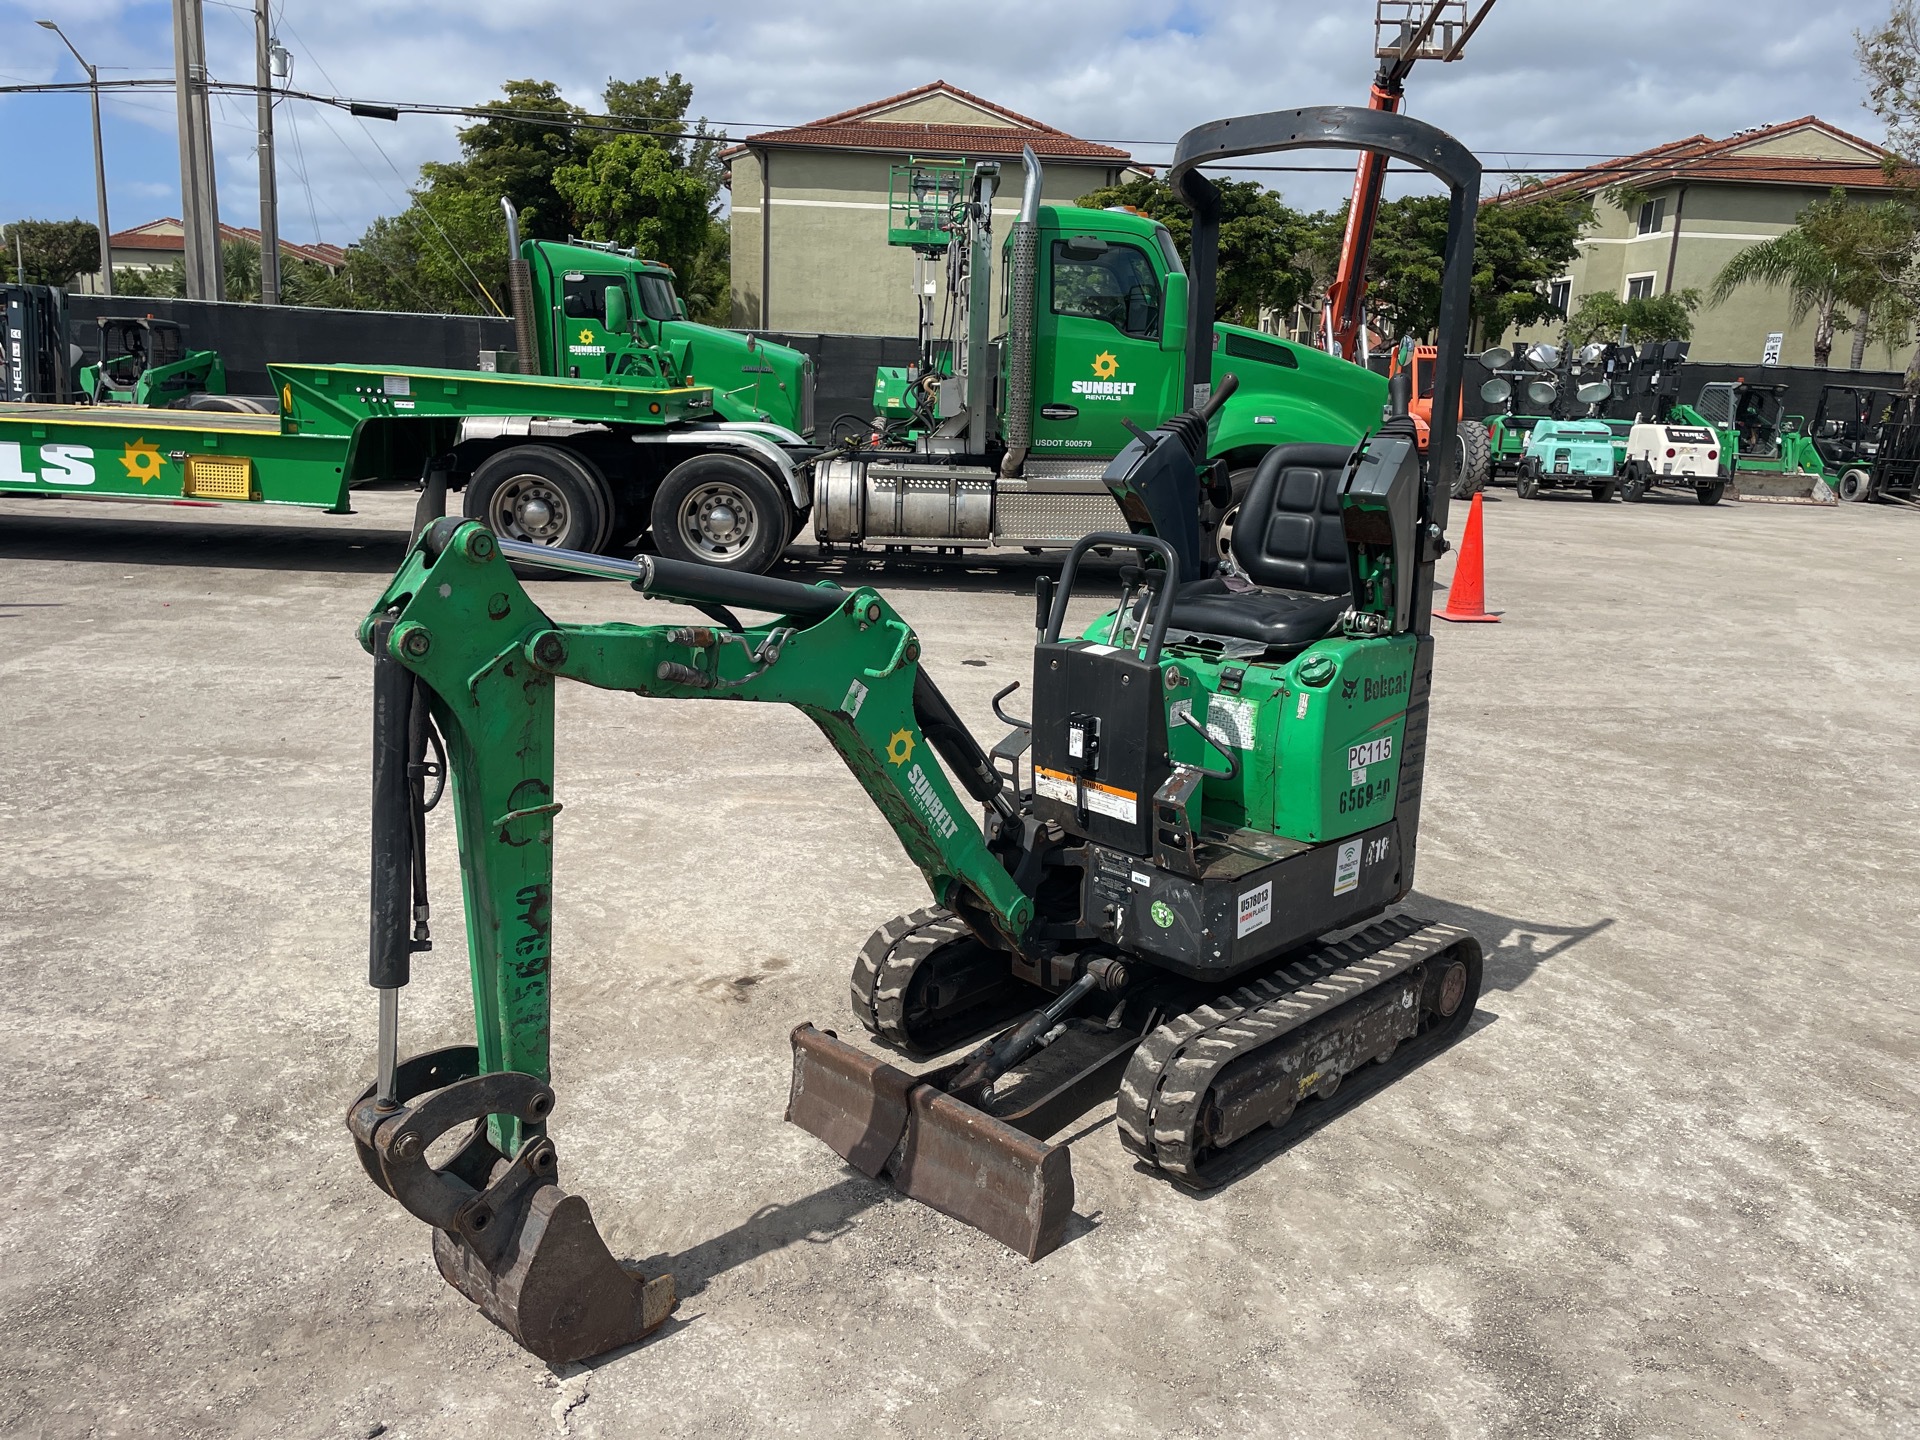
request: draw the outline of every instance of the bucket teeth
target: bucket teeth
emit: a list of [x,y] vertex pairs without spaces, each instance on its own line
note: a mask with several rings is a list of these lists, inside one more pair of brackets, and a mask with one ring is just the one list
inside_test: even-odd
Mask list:
[[1066,1146],[1050,1146],[809,1024],[793,1031],[794,1069],[787,1119],[821,1139],[841,1157],[872,1178],[889,1177],[898,1191],[980,1230],[1033,1261],[1060,1245],[1074,1196],[1070,1154]]

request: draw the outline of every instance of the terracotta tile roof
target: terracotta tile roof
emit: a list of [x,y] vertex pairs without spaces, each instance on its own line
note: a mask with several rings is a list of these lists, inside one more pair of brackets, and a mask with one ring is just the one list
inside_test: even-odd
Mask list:
[[[109,242],[112,249],[184,254],[183,225],[177,217],[162,217],[131,229],[111,233]],[[297,244],[282,238],[278,245],[282,254],[336,268],[344,263],[346,256],[342,247],[323,242],[310,245]],[[243,241],[259,246],[261,236],[258,228],[233,226],[222,223],[219,228],[223,242]]]
[[[1880,159],[1889,153],[1873,143],[1810,115],[1718,140],[1700,134],[1495,194],[1488,203],[1589,193],[1626,182],[1640,188],[1679,181],[1785,185],[1823,188],[1839,185],[1861,189],[1890,189],[1911,179],[1890,180]],[[1782,133],[1813,128],[1863,148],[1870,155],[1849,159],[1741,152],[1754,143]]]
[[[751,146],[780,148],[815,147],[912,153],[925,155],[1018,156],[1023,145],[1030,145],[1038,156],[1128,163],[1132,158],[1129,151],[1077,138],[940,80],[798,126],[757,133],[721,152],[722,160],[739,156]],[[1007,125],[915,122],[867,118],[919,97],[936,93],[954,96],[1010,121]]]
[[872,115],[908,101],[933,94],[951,95],[1005,118],[1020,127],[1058,135],[1064,133],[1039,121],[1008,109],[962,88],[940,79],[886,98],[870,102],[806,123],[810,126],[830,125]]

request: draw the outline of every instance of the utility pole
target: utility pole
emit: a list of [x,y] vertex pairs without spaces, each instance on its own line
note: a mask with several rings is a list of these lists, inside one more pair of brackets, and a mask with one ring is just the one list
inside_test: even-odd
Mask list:
[[100,272],[99,277],[100,293],[111,296],[113,292],[109,218],[104,163],[99,89],[97,68],[87,62],[56,22],[42,19],[35,23],[55,33],[66,45],[88,76],[90,89],[99,238]]
[[224,292],[216,189],[208,102],[202,0],[173,0],[173,27],[187,298],[222,301]]
[[280,273],[277,222],[277,190],[274,157],[273,114],[273,61],[269,14],[269,0],[255,0],[256,40],[256,66],[260,219],[260,302],[265,305],[280,304]]

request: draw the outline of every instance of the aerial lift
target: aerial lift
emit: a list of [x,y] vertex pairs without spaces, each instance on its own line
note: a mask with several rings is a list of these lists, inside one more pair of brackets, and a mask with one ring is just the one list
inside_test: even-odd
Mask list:
[[[1483,0],[1468,18],[1469,0],[1377,0],[1375,25],[1378,71],[1371,87],[1368,109],[1397,114],[1403,102],[1405,80],[1416,61],[1424,58],[1449,63],[1459,58],[1465,45],[1484,20],[1496,0]],[[1323,348],[1356,364],[1366,364],[1370,358],[1365,307],[1368,266],[1388,158],[1368,150],[1359,159],[1335,274],[1327,287],[1323,304]],[[1408,343],[1395,355],[1392,370],[1413,370],[1412,409],[1423,450],[1430,440],[1434,347]],[[1457,466],[1451,487],[1456,498],[1465,498],[1484,488],[1490,466],[1485,429],[1462,425],[1456,429]]]

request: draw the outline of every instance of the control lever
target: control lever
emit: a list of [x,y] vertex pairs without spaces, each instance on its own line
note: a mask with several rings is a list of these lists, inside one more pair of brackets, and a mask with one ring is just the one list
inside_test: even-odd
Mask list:
[[1200,734],[1211,747],[1223,755],[1227,761],[1227,768],[1223,771],[1215,770],[1203,765],[1195,765],[1191,767],[1208,778],[1230,780],[1237,778],[1240,769],[1238,760],[1232,751],[1222,746],[1207,727],[1194,717],[1190,709],[1183,709],[1178,712],[1177,718],[1180,723]]

